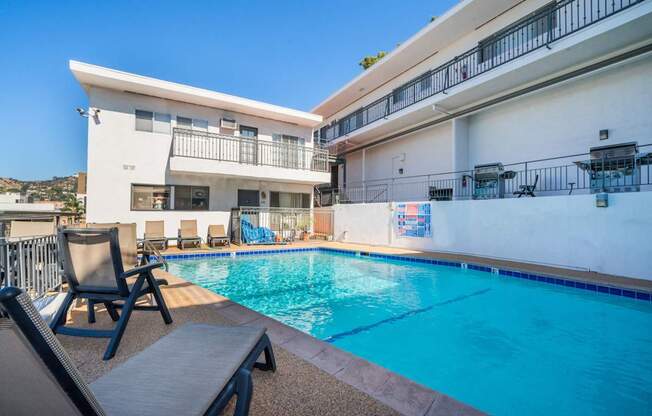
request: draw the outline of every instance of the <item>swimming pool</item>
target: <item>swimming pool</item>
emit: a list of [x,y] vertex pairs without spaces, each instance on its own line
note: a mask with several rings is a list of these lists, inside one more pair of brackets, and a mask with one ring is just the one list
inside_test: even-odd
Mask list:
[[650,301],[630,298],[456,267],[372,258],[319,250],[301,252],[230,257],[205,257],[170,260],[170,272],[357,355],[492,414],[565,415],[652,414],[652,305]]

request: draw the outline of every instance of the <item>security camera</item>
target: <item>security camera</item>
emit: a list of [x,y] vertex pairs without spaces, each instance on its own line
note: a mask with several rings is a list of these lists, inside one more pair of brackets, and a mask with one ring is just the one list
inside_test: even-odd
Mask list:
[[79,114],[80,116],[84,116],[86,115],[86,111],[84,109],[80,108],[76,108],[76,110]]

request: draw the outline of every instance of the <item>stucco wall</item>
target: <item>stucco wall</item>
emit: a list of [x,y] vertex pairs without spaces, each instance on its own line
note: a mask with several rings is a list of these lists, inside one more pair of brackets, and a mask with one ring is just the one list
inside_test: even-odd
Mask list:
[[583,269],[605,273],[652,280],[652,246],[648,240],[652,226],[652,215],[647,208],[652,204],[652,192],[609,194],[609,208],[596,208],[594,195],[560,196],[536,198],[432,202],[432,238],[399,238],[394,234],[392,215],[394,203],[335,205],[335,238],[343,241],[417,249],[459,253]]

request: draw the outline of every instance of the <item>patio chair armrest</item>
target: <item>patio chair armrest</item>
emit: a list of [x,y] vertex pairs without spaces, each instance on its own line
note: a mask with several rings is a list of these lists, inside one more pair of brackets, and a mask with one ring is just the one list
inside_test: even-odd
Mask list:
[[161,262],[154,262],[152,263],[148,263],[144,265],[133,268],[124,272],[120,277],[125,278],[150,272],[154,269],[161,268],[165,265]]

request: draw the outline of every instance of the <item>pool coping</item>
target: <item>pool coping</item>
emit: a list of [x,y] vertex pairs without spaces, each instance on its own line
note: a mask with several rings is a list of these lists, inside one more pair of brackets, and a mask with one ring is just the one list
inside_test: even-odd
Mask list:
[[323,251],[379,259],[453,267],[490,273],[505,277],[511,277],[582,290],[601,294],[624,297],[645,302],[652,302],[652,292],[635,287],[614,284],[595,280],[564,276],[552,273],[526,271],[516,268],[501,266],[496,267],[490,264],[446,259],[436,257],[436,253],[427,253],[428,257],[416,256],[405,254],[390,254],[369,250],[358,250],[319,246],[314,247],[294,247],[274,249],[264,249],[210,252],[200,252],[184,254],[161,254],[166,260],[187,259],[207,257],[228,257],[249,256],[290,253],[297,252]]

